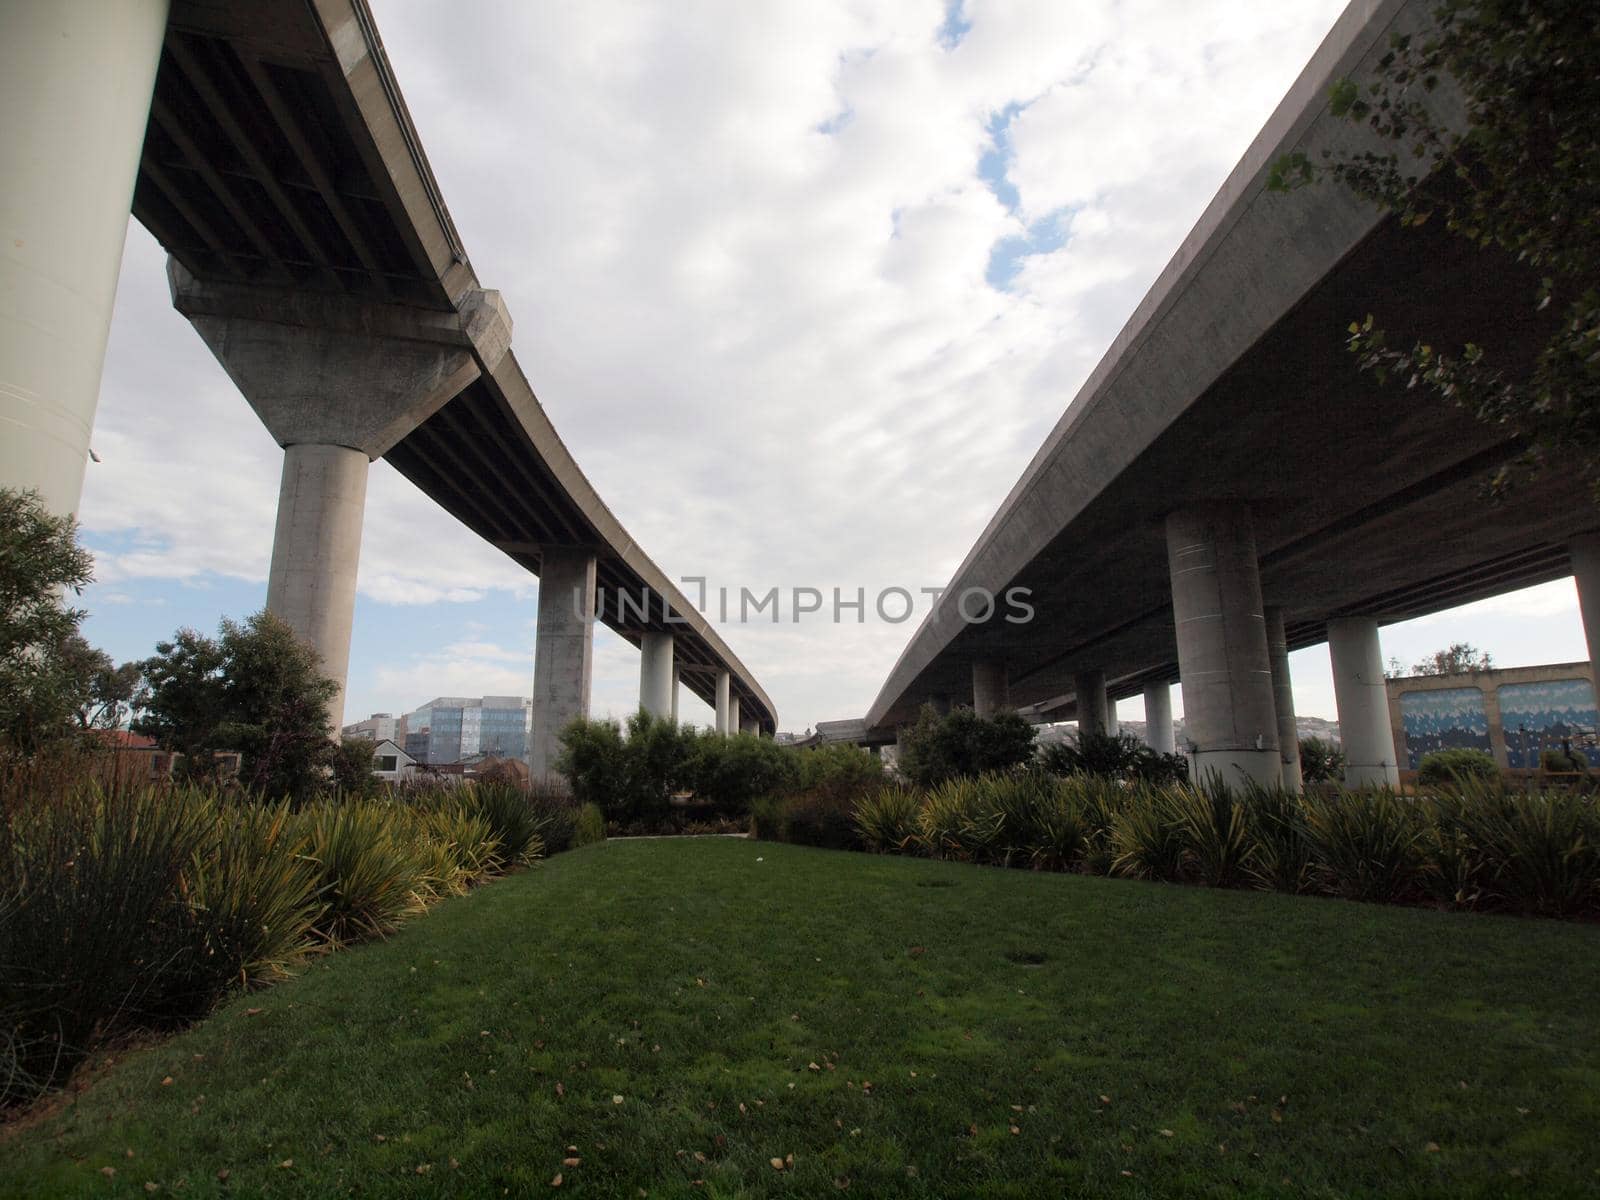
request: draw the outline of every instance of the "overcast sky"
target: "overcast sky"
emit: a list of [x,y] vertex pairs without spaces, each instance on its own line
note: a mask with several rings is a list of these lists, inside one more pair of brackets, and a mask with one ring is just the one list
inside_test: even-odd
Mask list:
[[[673,3],[373,0],[378,25],[420,136],[480,279],[507,297],[518,357],[561,435],[616,515],[670,576],[707,576],[713,588],[942,586],[1343,7],[1339,0],[1111,0]],[[170,309],[159,246],[135,223],[125,257],[81,517],[99,572],[85,599],[88,635],[118,658],[142,657],[181,624],[208,630],[263,605],[282,455],[186,322]],[[346,718],[412,709],[436,694],[529,694],[536,582],[378,462],[369,487]],[[730,625],[722,632],[774,699],[785,730],[864,713],[914,628],[874,620]],[[1585,658],[1574,588],[1570,580],[1385,630],[1385,651],[1407,663],[1452,640],[1473,640],[1504,666]],[[602,628],[596,635],[595,712],[625,714],[638,703],[638,652]],[[1300,713],[1335,715],[1326,649],[1292,657]],[[685,694],[684,719],[709,722],[709,711]]]

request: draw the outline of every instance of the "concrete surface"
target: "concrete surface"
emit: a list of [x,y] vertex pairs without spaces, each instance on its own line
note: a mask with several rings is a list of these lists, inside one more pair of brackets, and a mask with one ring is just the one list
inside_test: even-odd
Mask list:
[[538,781],[554,777],[562,730],[575,719],[588,718],[592,680],[594,615],[596,599],[596,558],[588,550],[548,548],[544,553],[539,583],[529,758],[530,779]]
[[1290,792],[1302,791],[1303,783],[1298,744],[1298,728],[1295,710],[1285,631],[1283,609],[1269,605],[1264,611],[1269,663],[1277,722],[1277,731],[1282,783]]
[[1380,638],[1376,621],[1370,618],[1352,617],[1329,622],[1328,640],[1342,746],[1345,757],[1345,781],[1348,786],[1382,785],[1398,786],[1399,776],[1389,714]]

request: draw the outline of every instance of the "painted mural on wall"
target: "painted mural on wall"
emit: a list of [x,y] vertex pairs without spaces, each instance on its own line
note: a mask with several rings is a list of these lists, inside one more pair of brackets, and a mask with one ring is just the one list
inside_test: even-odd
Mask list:
[[1507,684],[1498,688],[1501,721],[1510,767],[1538,767],[1542,749],[1560,748],[1569,740],[1573,749],[1582,750],[1593,765],[1600,766],[1600,746],[1596,745],[1597,716],[1594,692],[1587,679],[1577,678],[1522,684]]
[[1402,692],[1399,701],[1409,769],[1416,769],[1423,755],[1441,749],[1468,748],[1490,752],[1489,732],[1483,693],[1478,687]]

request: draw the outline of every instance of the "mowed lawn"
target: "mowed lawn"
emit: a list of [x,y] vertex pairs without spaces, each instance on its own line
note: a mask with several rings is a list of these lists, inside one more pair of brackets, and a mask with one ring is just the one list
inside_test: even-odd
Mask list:
[[334,955],[294,982],[235,1000],[199,1028],[117,1063],[72,1107],[0,1140],[0,1192],[11,1195],[270,1195],[872,1196],[1597,1195],[1600,1187],[1600,928],[871,857],[728,839],[616,841],[570,853],[441,907],[387,941]]

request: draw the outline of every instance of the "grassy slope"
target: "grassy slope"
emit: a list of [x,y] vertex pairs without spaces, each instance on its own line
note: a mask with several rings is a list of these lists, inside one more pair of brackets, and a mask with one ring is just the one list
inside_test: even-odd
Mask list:
[[[296,982],[233,1002],[200,1028],[124,1061],[67,1112],[0,1145],[0,1194],[143,1194],[145,1180],[186,1195],[491,1195],[543,1193],[559,1170],[565,1195],[828,1195],[846,1178],[853,1194],[1113,1195],[1548,1195],[1600,1189],[1599,928],[848,855],[718,839],[614,843],[575,852],[442,907],[384,944],[341,953]],[[793,1168],[776,1172],[768,1160],[792,1154]],[[570,1144],[582,1165],[562,1168]]]

